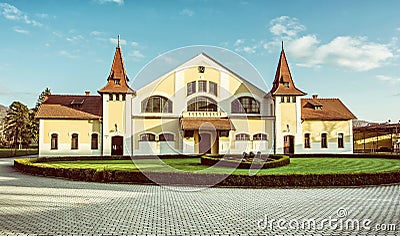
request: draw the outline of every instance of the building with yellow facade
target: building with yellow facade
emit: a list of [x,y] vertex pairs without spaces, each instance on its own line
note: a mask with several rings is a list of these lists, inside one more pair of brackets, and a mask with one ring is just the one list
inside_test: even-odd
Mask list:
[[240,154],[248,152],[299,154],[304,153],[353,153],[352,122],[355,117],[338,98],[303,98],[307,94],[295,86],[283,48],[282,49],[271,91],[263,91],[206,54],[201,53],[169,72],[136,91],[129,87],[129,80],[125,70],[121,48],[118,42],[107,84],[98,91],[99,95],[50,95],[45,98],[36,116],[40,121],[39,156],[98,156],[123,155],[127,156],[165,154]]

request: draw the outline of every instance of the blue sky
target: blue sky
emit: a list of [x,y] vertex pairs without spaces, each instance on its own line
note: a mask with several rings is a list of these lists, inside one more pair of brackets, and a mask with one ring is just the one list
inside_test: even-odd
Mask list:
[[[271,85],[274,77],[282,39],[285,43],[285,50],[296,86],[311,95],[316,93],[321,97],[340,97],[359,119],[384,122],[390,119],[397,122],[400,118],[400,52],[398,39],[400,35],[399,1],[310,1],[249,1],[219,0],[151,1],[104,0],[56,1],[47,0],[35,1],[0,1],[0,104],[9,105],[13,100],[18,100],[32,107],[41,91],[48,86],[56,94],[84,94],[84,90],[90,90],[93,94],[106,83],[115,49],[117,35],[121,34],[121,41],[127,72],[135,89],[153,79],[138,78],[135,82],[135,77],[146,64],[156,57],[170,50],[191,45],[209,45],[229,49],[250,62],[258,70],[267,86]],[[165,62],[166,70],[173,68],[174,63]]]

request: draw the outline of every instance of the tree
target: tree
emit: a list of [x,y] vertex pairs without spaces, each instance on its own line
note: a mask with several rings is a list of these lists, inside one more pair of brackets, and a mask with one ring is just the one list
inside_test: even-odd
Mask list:
[[36,112],[37,112],[39,108],[46,96],[51,95],[51,90],[49,88],[45,88],[44,92],[43,90],[42,92],[39,96],[36,102],[35,108],[32,109]]
[[39,139],[39,120],[35,118],[37,112],[40,106],[44,100],[46,96],[51,95],[51,90],[48,88],[44,88],[46,89],[42,91],[37,100],[36,103],[35,107],[29,111],[29,121],[28,129],[31,137],[35,143],[37,143]]
[[30,139],[31,139],[31,135],[29,131],[29,126],[30,120],[28,107],[20,102],[14,101],[10,106],[4,119],[4,129],[6,138],[13,144],[15,148],[20,144],[25,143],[29,143]]

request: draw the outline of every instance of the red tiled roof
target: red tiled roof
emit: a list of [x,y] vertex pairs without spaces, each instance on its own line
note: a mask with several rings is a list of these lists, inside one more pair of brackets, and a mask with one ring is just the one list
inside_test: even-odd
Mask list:
[[[283,47],[282,48],[282,49],[275,77],[271,91],[270,91],[272,95],[278,96],[283,95],[296,95],[301,96],[306,95],[306,93],[296,88],[293,81],[288,64]],[[284,82],[290,83],[289,84],[288,88],[284,86]]]
[[[135,93],[135,91],[129,87],[128,83],[129,81],[128,77],[127,77],[121,50],[119,43],[116,49],[110,74],[107,80],[108,81],[106,85],[101,89],[97,92],[102,93]],[[115,83],[115,80],[119,80],[120,83],[118,84]]]
[[38,111],[35,118],[42,119],[100,119],[102,116],[102,100],[101,96],[90,96],[68,95],[49,95],[43,102]]
[[184,130],[196,130],[200,128],[202,129],[206,129],[227,130],[233,130],[235,129],[229,118],[189,118],[183,117],[179,119],[181,123],[181,128]]
[[[347,120],[356,119],[356,116],[337,98],[305,98],[301,100],[301,116],[302,120]],[[323,109],[315,109],[316,105]]]

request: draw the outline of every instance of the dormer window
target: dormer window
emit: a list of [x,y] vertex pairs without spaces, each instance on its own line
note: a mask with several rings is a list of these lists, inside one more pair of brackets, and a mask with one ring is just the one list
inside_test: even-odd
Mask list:
[[322,105],[318,105],[313,108],[316,110],[322,110]]
[[117,85],[120,85],[120,79],[114,79],[114,83]]
[[283,86],[286,88],[289,88],[289,82],[283,82]]
[[73,99],[70,104],[72,106],[70,107],[77,108],[81,108],[85,100],[83,99]]

